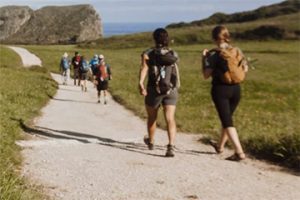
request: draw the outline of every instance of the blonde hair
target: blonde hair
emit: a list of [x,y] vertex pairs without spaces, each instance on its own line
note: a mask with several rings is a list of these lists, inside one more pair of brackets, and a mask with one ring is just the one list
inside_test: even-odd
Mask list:
[[216,41],[225,42],[229,43],[230,41],[230,34],[228,30],[225,26],[219,25],[220,26],[216,26],[212,31],[212,38]]

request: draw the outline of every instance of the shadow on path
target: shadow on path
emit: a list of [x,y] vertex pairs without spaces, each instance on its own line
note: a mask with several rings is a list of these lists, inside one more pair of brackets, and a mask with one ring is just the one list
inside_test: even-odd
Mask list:
[[[149,151],[146,145],[141,143],[127,142],[118,141],[110,138],[106,138],[88,134],[64,130],[57,130],[44,127],[30,127],[26,125],[22,119],[11,119],[15,121],[18,121],[23,131],[31,135],[36,135],[43,136],[49,138],[60,139],[75,140],[84,144],[97,144],[110,147],[128,151],[157,157],[164,157],[166,156],[157,154],[145,152],[145,151]],[[193,155],[208,154],[216,154],[213,152],[202,151],[190,150],[185,150],[175,148],[176,153]],[[155,150],[165,150],[166,148],[160,145],[155,145]],[[91,139],[96,139],[97,142],[89,140]]]

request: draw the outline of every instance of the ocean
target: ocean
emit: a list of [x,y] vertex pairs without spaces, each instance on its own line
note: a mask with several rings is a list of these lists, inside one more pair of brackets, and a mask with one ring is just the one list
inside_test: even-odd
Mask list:
[[104,37],[109,37],[115,35],[121,35],[134,33],[143,32],[153,31],[157,28],[163,27],[162,28],[171,23],[169,22],[155,22],[147,23],[149,22],[145,23],[103,23],[103,29]]

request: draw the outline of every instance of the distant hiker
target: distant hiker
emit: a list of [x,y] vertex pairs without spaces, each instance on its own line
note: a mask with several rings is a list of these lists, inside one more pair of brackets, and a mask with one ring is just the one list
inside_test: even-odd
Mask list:
[[60,63],[60,71],[62,75],[63,83],[63,85],[67,85],[68,83],[68,81],[70,77],[70,60],[68,58],[68,54],[65,52],[62,57]]
[[[140,94],[145,97],[145,104],[148,117],[147,122],[148,136],[143,139],[151,151],[154,147],[154,136],[156,128],[156,122],[159,108],[162,104],[167,125],[167,129],[169,142],[167,146],[166,157],[174,157],[174,145],[176,130],[175,113],[178,94],[177,90],[180,85],[178,67],[176,63],[178,59],[177,53],[168,47],[169,41],[168,32],[162,28],[158,28],[153,33],[153,38],[155,42],[155,47],[147,50],[142,53],[141,62],[141,66],[139,78],[139,84]],[[147,74],[148,78],[147,88],[145,90],[144,84]]]
[[104,57],[103,55],[99,55],[99,63],[96,68],[95,70],[95,74],[94,79],[95,79],[95,83],[97,86],[97,91],[98,103],[102,102],[101,101],[100,99],[101,95],[101,91],[103,91],[104,99],[104,104],[107,104],[107,97],[108,81],[112,79],[112,75],[110,66],[109,65],[105,63]]
[[79,69],[80,61],[81,57],[79,53],[80,52],[75,52],[75,56],[72,58],[72,62],[74,73],[73,71],[74,81],[74,85],[76,85],[76,78],[78,81],[78,87],[80,84]]
[[212,31],[212,37],[217,46],[217,47],[211,50],[204,49],[202,53],[203,64],[203,68],[202,72],[205,79],[212,77],[212,84],[211,95],[222,124],[221,137],[219,143],[211,142],[211,144],[217,153],[222,153],[225,145],[229,137],[234,146],[235,154],[227,158],[227,160],[233,160],[237,161],[245,159],[245,155],[239,139],[237,131],[234,126],[232,116],[239,103],[241,96],[240,82],[245,78],[245,74],[248,69],[247,63],[240,49],[234,47],[229,43],[230,39],[230,35],[228,29],[224,26],[216,26]]
[[99,65],[99,57],[96,53],[92,59],[91,59],[89,64],[90,64],[92,72],[93,72],[94,75],[96,70],[98,63]]
[[95,82],[95,79],[93,77],[95,76],[97,68],[97,66],[99,63],[99,57],[96,53],[92,59],[91,58],[89,65],[90,63],[91,74],[92,82]]
[[79,69],[80,83],[82,91],[88,92],[87,91],[87,83],[88,73],[90,69],[89,65],[84,56],[81,56],[80,64],[79,65]]

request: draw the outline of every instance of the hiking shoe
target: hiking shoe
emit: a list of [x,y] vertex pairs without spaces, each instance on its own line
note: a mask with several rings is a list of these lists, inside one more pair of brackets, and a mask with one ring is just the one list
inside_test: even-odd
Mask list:
[[171,144],[167,145],[167,150],[165,156],[168,157],[174,157],[175,156],[174,151],[174,145],[169,145]]
[[148,147],[149,150],[153,150],[154,148],[154,144],[152,143],[150,143],[150,139],[148,137],[144,137],[144,142]]

